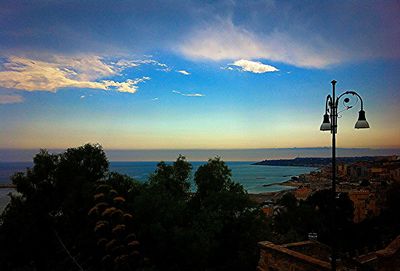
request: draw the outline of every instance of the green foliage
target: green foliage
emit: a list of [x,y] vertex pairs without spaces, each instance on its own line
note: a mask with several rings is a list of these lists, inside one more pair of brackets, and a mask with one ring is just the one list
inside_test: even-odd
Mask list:
[[95,182],[105,177],[108,170],[108,162],[105,154],[100,145],[92,145],[86,144],[86,145],[76,148],[67,149],[67,151],[59,155],[59,161],[56,172],[57,181],[56,190],[56,195],[59,200],[64,216],[68,216],[72,219],[80,219],[86,214],[86,210],[90,207]]
[[283,206],[287,208],[289,210],[293,210],[297,207],[298,203],[298,202],[295,196],[291,193],[285,193],[277,202],[278,204]]
[[12,179],[20,194],[13,196],[10,203],[1,217],[0,236],[0,253],[6,260],[0,259],[0,270],[26,269],[47,270],[72,270],[73,266],[60,267],[59,262],[65,262],[66,254],[60,246],[58,236],[62,238],[67,248],[84,264],[86,269],[99,270],[144,270],[149,268],[142,265],[144,257],[148,257],[156,270],[254,270],[258,259],[257,248],[258,241],[267,239],[269,229],[262,213],[250,200],[242,186],[232,181],[230,171],[226,164],[218,158],[211,159],[199,168],[194,175],[197,188],[195,193],[190,192],[190,179],[192,166],[183,156],[179,156],[175,162],[171,164],[160,162],[148,182],[141,184],[124,175],[108,172],[108,161],[100,145],[87,145],[70,149],[60,154],[50,154],[42,149],[34,158],[34,167],[23,173],[16,173]]
[[181,155],[174,164],[159,163],[155,174],[151,176],[150,181],[142,192],[136,199],[133,205],[137,216],[138,235],[149,257],[162,270],[226,270],[230,269],[243,270],[251,270],[255,268],[258,257],[257,252],[257,242],[266,238],[266,230],[264,217],[260,212],[250,201],[242,186],[232,181],[229,168],[219,158],[211,159],[199,168],[195,174],[195,180],[197,187],[197,191],[191,195],[188,190],[189,186],[188,180],[191,167]]
[[177,253],[181,248],[181,244],[184,244],[186,235],[190,220],[187,200],[190,196],[189,191],[189,180],[191,165],[187,162],[183,156],[179,156],[176,162],[171,165],[162,162],[158,164],[155,173],[150,178],[148,183],[144,185],[143,189],[140,194],[135,197],[132,205],[136,217],[137,227],[139,236],[142,241],[144,249],[154,263],[158,263],[159,266],[175,266],[184,259]]
[[44,270],[48,269],[49,264],[46,259],[54,255],[53,249],[54,245],[51,234],[48,217],[38,211],[37,207],[34,205],[27,204],[24,198],[20,196],[12,196],[11,201],[2,215],[1,219],[0,236],[0,270],[15,270],[24,267],[33,270]]
[[209,160],[207,164],[200,166],[195,175],[195,180],[197,187],[197,195],[202,199],[206,197],[211,194],[218,193],[231,188],[234,184],[231,180],[231,172],[227,166],[217,157]]
[[16,186],[18,194],[11,197],[11,201],[6,208],[1,217],[0,239],[0,254],[4,256],[7,261],[0,261],[0,269],[11,270],[20,266],[29,266],[35,268],[44,270],[49,267],[45,257],[53,255],[52,247],[54,247],[52,236],[52,221],[49,214],[57,209],[55,205],[56,200],[55,193],[55,171],[60,158],[56,155],[52,155],[42,149],[34,158],[34,167],[31,169],[27,169],[26,173],[17,173],[12,176],[12,181]]
[[[11,178],[19,195],[14,196],[1,217],[2,224],[0,230],[1,245],[0,252],[9,261],[1,261],[0,264],[5,266],[7,270],[30,265],[39,270],[45,270],[57,263],[58,257],[55,242],[54,229],[58,229],[67,241],[67,245],[74,246],[78,249],[83,248],[81,252],[85,253],[89,250],[87,230],[87,218],[86,214],[92,200],[95,182],[104,177],[108,169],[108,162],[101,146],[87,144],[81,147],[72,148],[61,154],[50,154],[45,150],[41,150],[33,159],[34,165],[32,169],[27,169],[25,173],[17,173]],[[13,248],[17,248],[19,253],[15,253]]]
[[150,176],[150,180],[149,181],[151,190],[158,190],[162,193],[165,192],[175,199],[182,199],[186,197],[188,193],[190,186],[189,180],[190,174],[192,168],[191,164],[187,162],[184,156],[180,155],[177,159],[172,165],[168,165],[164,162],[160,162],[157,166],[157,168],[154,174]]
[[[306,240],[309,232],[317,232],[318,238],[321,242],[329,244],[332,242],[331,236],[332,236],[332,201],[333,196],[331,190],[320,190],[308,197],[306,201],[297,201],[295,197],[290,193],[286,193],[278,202],[286,208],[274,217],[273,228],[275,234],[275,241],[280,242],[293,242]],[[338,236],[345,236],[344,234],[352,224],[353,212],[353,205],[347,194],[341,192],[336,200],[336,208],[335,225],[338,232]],[[346,246],[346,240],[337,240],[340,246]]]
[[254,268],[257,256],[256,249],[256,242],[263,239],[263,216],[257,208],[250,201],[247,194],[241,185],[231,180],[231,172],[224,162],[219,158],[209,159],[207,164],[201,165],[195,174],[195,181],[197,186],[197,190],[191,201],[192,208],[196,213],[194,217],[194,224],[200,234],[199,239],[207,241],[203,248],[203,259],[201,259],[204,269],[211,268],[215,268],[220,270],[237,269],[245,270]]

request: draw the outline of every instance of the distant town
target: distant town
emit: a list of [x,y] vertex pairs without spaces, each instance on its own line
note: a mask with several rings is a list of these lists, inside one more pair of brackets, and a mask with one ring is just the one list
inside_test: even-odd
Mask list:
[[[329,165],[332,161],[331,158],[323,157],[296,157],[298,158],[290,159],[268,160],[262,160],[264,161],[254,163],[254,165],[260,165],[281,166],[300,166],[317,167],[321,167]],[[360,156],[355,157],[340,157],[336,158],[337,163],[350,164],[360,162],[373,162],[382,159],[386,159],[387,156]]]
[[[385,207],[385,200],[384,195],[387,190],[383,189],[393,182],[400,182],[400,157],[396,155],[391,156],[380,156],[374,157],[370,156],[360,157],[343,157],[337,158],[338,163],[337,170],[337,192],[342,193],[347,193],[354,204],[354,222],[357,223],[368,217],[379,215],[380,211]],[[255,163],[255,165],[292,166],[302,166],[319,167],[320,170],[298,176],[294,176],[289,180],[279,184],[281,185],[294,187],[290,192],[299,200],[305,200],[313,193],[320,190],[330,189],[332,184],[332,179],[331,158],[296,158],[294,159],[266,160]],[[263,209],[266,214],[273,214],[274,204],[268,200],[266,205]],[[276,199],[288,192],[284,192],[272,193]]]
[[[400,156],[394,155],[392,156],[366,157],[343,157],[337,159],[337,198],[342,194],[347,194],[353,205],[353,211],[352,220],[354,224],[359,224],[364,221],[378,217],[388,206],[387,192],[390,186],[400,182]],[[284,160],[266,160],[254,164],[259,165],[290,166],[309,166],[318,167],[319,170],[293,177],[280,185],[293,187],[293,189],[269,194],[266,198],[253,196],[253,199],[258,200],[264,213],[271,218],[280,213],[284,207],[281,200],[287,193],[293,195],[299,202],[304,201],[318,191],[331,189],[332,183],[332,175],[331,158],[296,158]],[[281,265],[289,262],[301,268],[297,270],[329,270],[328,260],[322,256],[326,248],[314,241],[317,237],[315,233],[310,233],[308,241],[283,245],[279,245],[269,242],[260,242],[261,253],[259,265],[259,270],[283,270]],[[351,258],[352,262],[343,263],[343,268],[374,268],[369,270],[398,270],[396,266],[399,260],[400,235],[379,248],[366,249],[357,252]]]

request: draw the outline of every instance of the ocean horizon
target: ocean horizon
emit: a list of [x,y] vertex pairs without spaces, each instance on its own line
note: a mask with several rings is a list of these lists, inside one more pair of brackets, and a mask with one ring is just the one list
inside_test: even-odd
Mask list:
[[[130,161],[143,162],[174,161],[180,154],[185,156],[190,161],[207,161],[209,158],[218,157],[225,161],[235,161],[239,162],[243,161],[250,162],[259,161],[267,159],[290,159],[298,157],[331,157],[331,147],[312,147],[300,148],[294,147],[292,148],[267,148],[245,149],[109,149],[105,148],[104,150],[109,160],[115,162],[126,162]],[[356,156],[377,156],[400,155],[400,148],[337,148],[337,156],[347,157]],[[8,149],[4,148],[0,150],[0,162],[28,162],[32,161],[33,156],[38,153],[41,149]],[[50,153],[61,153],[66,149],[53,149],[48,149]]]

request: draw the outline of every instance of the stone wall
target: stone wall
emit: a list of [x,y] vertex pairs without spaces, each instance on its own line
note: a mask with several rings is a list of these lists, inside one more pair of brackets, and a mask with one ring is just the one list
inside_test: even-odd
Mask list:
[[322,271],[326,271],[330,270],[330,265],[329,263],[293,250],[289,248],[282,245],[277,245],[268,241],[264,241],[259,243],[260,251],[260,259],[258,264],[257,271]]
[[391,242],[386,248],[378,251],[376,253],[378,265],[378,270],[381,271],[399,271],[400,269],[400,236],[399,236]]
[[[260,252],[260,256],[257,271],[329,271],[331,266],[327,256],[329,250],[323,244],[313,241],[308,241],[286,244],[278,245],[268,241],[259,242]],[[352,270],[364,270],[387,271],[400,271],[400,235],[385,248],[381,250],[369,252],[369,253],[352,258],[344,258],[342,263],[338,263],[337,271]]]

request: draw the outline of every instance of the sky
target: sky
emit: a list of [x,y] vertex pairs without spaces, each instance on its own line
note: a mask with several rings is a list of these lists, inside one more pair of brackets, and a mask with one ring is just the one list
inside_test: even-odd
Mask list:
[[99,143],[106,149],[238,149],[323,147],[331,145],[331,134],[318,131],[325,108],[325,97],[331,93],[331,80],[337,80],[337,93],[353,89],[361,95],[370,129],[354,130],[361,102],[352,98],[354,108],[346,110],[341,102],[337,143],[341,148],[400,148],[400,1],[281,1],[266,0],[244,1],[80,1],[0,1],[0,149],[68,148],[88,143]]

